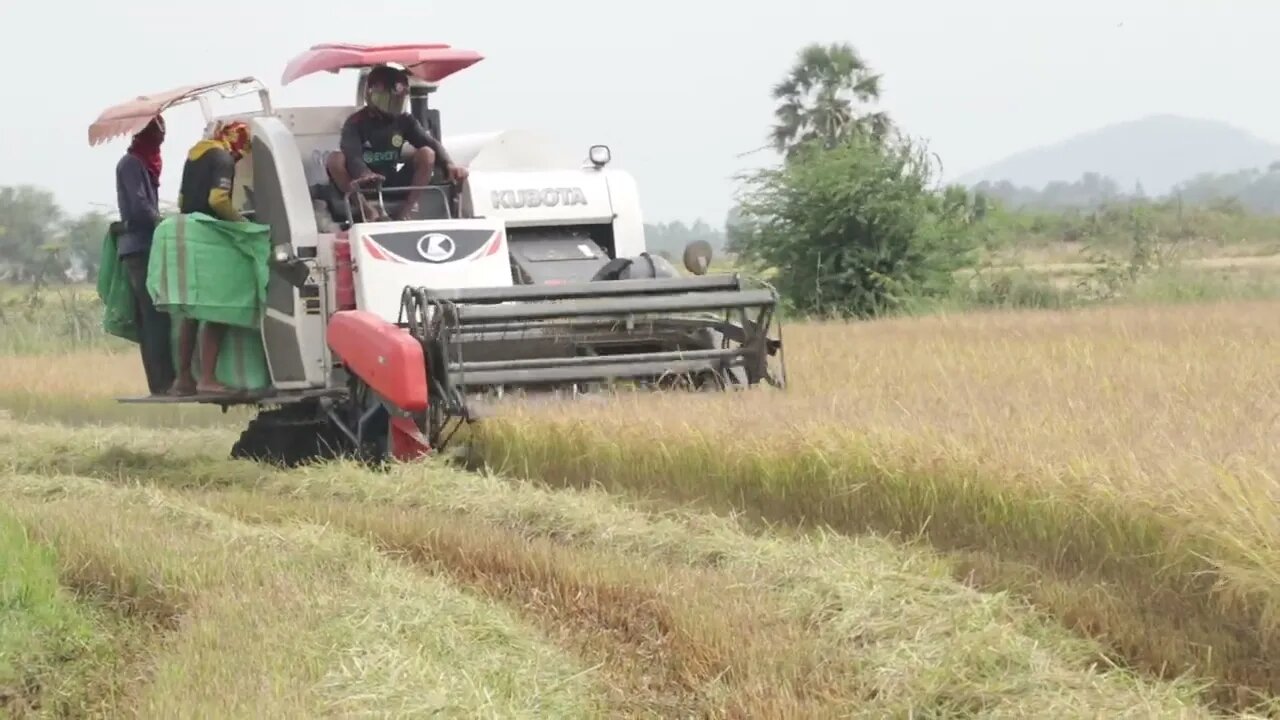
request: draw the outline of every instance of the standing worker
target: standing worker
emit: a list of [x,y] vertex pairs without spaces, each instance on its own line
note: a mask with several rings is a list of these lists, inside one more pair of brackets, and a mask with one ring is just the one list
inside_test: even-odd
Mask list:
[[[184,165],[179,196],[179,209],[182,214],[201,213],[223,220],[236,222],[246,220],[232,205],[232,193],[235,165],[247,152],[250,142],[249,128],[244,122],[233,121],[216,128],[213,139],[202,139],[191,148]],[[195,349],[198,321],[186,318],[181,326],[179,342],[179,370],[170,394],[183,396],[195,394],[220,394],[228,392],[228,388],[216,380],[216,364],[226,325],[207,321],[200,338],[202,376],[198,382],[194,379],[191,366]]]
[[116,189],[120,222],[116,240],[118,257],[125,270],[134,300],[134,313],[143,365],[150,393],[161,396],[170,386],[175,378],[170,341],[171,326],[169,315],[157,310],[147,289],[147,275],[154,231],[161,220],[158,204],[158,188],[162,167],[161,146],[165,138],[165,123],[158,115],[132,138],[130,147],[116,165]]

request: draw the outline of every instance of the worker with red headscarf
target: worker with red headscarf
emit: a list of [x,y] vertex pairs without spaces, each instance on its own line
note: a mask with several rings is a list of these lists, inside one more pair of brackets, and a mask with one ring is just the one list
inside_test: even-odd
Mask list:
[[147,289],[147,274],[154,230],[161,220],[158,204],[158,190],[162,166],[161,147],[165,137],[165,122],[157,116],[133,137],[130,146],[116,166],[116,185],[119,223],[115,225],[118,256],[127,276],[134,300],[134,313],[145,374],[151,395],[163,394],[175,379],[170,342],[170,317],[165,313],[157,310]]
[[[182,214],[201,213],[227,221],[242,221],[246,219],[231,204],[235,165],[249,151],[250,137],[248,126],[239,120],[218,125],[211,138],[199,140],[190,150],[184,166],[179,195],[179,209]],[[227,326],[207,321],[200,337],[202,377],[197,382],[193,375],[191,366],[196,344],[197,321],[189,319],[183,321],[179,341],[179,365],[177,377],[170,391],[171,395],[212,394],[226,393],[229,389],[217,381],[215,372],[221,341]]]

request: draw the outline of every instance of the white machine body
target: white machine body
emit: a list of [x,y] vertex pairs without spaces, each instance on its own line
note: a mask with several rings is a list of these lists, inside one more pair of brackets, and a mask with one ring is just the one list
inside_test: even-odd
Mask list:
[[[313,189],[329,184],[324,157],[338,149],[342,124],[358,106],[274,108],[212,119],[208,132],[221,122],[244,119],[250,126],[253,151],[237,166],[233,200],[242,210],[253,210],[255,220],[270,226],[273,246],[308,261],[312,273],[303,287],[295,287],[273,273],[268,288],[268,308],[263,323],[263,336],[274,386],[283,391],[331,386],[334,361],[324,339],[327,319],[336,310],[334,242],[342,237],[350,243],[357,308],[397,322],[404,287],[456,288],[509,286],[518,283],[556,283],[583,280],[611,258],[634,257],[646,252],[643,223],[636,185],[629,173],[576,160],[543,137],[523,131],[506,131],[445,137],[444,143],[454,161],[471,171],[462,198],[463,218],[366,223],[354,222],[344,232],[322,201],[314,200]],[[581,260],[579,271],[570,260]]]
[[357,308],[371,312],[394,323],[400,311],[403,287],[420,286],[439,288],[509,286],[513,284],[505,229],[501,222],[484,219],[456,219],[452,220],[357,224],[351,227],[348,236],[352,252]]

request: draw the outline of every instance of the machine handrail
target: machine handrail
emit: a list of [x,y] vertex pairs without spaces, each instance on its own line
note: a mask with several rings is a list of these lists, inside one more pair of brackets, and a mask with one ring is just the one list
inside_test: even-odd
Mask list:
[[452,185],[431,184],[419,186],[407,186],[384,189],[382,184],[378,183],[371,188],[360,185],[353,181],[351,189],[343,195],[346,208],[346,220],[349,225],[355,223],[354,215],[352,210],[353,204],[360,207],[360,222],[369,222],[365,216],[363,205],[354,201],[356,195],[376,189],[379,208],[385,215],[386,209],[384,194],[406,194],[411,190],[424,190],[438,193],[443,197],[446,210],[446,217],[433,219],[454,219],[454,197],[445,189],[456,190],[456,186]]
[[460,304],[481,304],[514,301],[598,298],[625,295],[644,295],[735,290],[743,289],[741,278],[737,273],[680,278],[610,280],[549,285],[523,285],[471,288],[457,288],[425,289],[428,298]]
[[715,291],[704,294],[577,299],[541,304],[453,306],[453,310],[460,325],[501,321],[530,321],[558,318],[614,316],[630,316],[644,313],[710,311],[757,307],[770,307],[776,304],[776,295],[770,290]]

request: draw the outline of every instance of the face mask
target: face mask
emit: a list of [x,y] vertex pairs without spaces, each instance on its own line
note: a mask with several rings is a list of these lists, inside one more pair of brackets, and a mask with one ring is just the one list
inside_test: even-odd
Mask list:
[[396,93],[383,89],[375,89],[370,91],[370,102],[372,106],[384,113],[391,115],[398,115],[403,112],[405,101],[405,95]]

